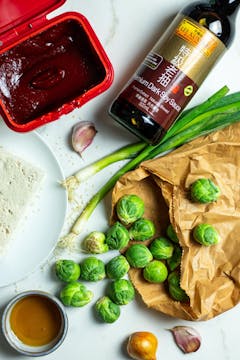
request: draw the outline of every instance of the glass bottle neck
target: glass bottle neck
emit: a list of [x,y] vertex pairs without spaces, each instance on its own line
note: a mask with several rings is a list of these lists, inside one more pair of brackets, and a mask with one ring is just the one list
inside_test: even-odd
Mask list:
[[227,16],[230,16],[235,13],[236,16],[237,10],[239,10],[240,0],[216,0],[211,2],[212,7],[216,9],[216,11],[222,12],[223,13]]

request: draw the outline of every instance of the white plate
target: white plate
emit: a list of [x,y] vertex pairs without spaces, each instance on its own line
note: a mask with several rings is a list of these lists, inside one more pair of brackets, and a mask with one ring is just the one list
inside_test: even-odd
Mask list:
[[65,189],[58,184],[64,177],[61,169],[54,155],[48,146],[36,132],[22,133],[17,133],[11,130],[1,121],[0,124],[0,146],[36,166],[42,169],[45,173],[45,178],[40,189],[33,202],[34,207],[30,206],[22,222],[17,229],[4,255],[0,262],[0,287],[6,286],[16,282],[28,275],[47,259],[48,256],[54,248],[61,232],[66,213],[67,205],[67,195]]

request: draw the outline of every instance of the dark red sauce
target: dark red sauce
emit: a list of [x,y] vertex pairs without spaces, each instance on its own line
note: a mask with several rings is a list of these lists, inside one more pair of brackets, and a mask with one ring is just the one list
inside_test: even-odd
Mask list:
[[106,75],[105,70],[90,42],[80,23],[74,20],[67,20],[52,27],[17,45],[4,53],[0,57],[0,96],[10,115],[17,124],[24,124],[48,112],[56,109],[65,103],[83,94],[91,88],[102,82]]

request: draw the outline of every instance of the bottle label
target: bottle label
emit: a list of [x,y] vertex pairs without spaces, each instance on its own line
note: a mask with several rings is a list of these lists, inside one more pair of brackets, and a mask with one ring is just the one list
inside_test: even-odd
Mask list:
[[146,57],[144,61],[126,87],[120,95],[120,97],[125,99],[158,123],[166,130],[168,129],[190,100],[219,57],[225,50],[224,44],[203,26],[191,19],[181,14],[177,16],[172,24],[150,53]]

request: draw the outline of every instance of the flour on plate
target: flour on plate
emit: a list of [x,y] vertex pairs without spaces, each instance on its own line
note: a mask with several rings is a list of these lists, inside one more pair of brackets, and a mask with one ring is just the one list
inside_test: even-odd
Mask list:
[[14,233],[18,226],[24,216],[26,210],[37,191],[44,177],[44,172],[40,169],[27,162],[19,157],[12,154],[0,148],[0,256],[3,254],[10,240],[14,237]]

